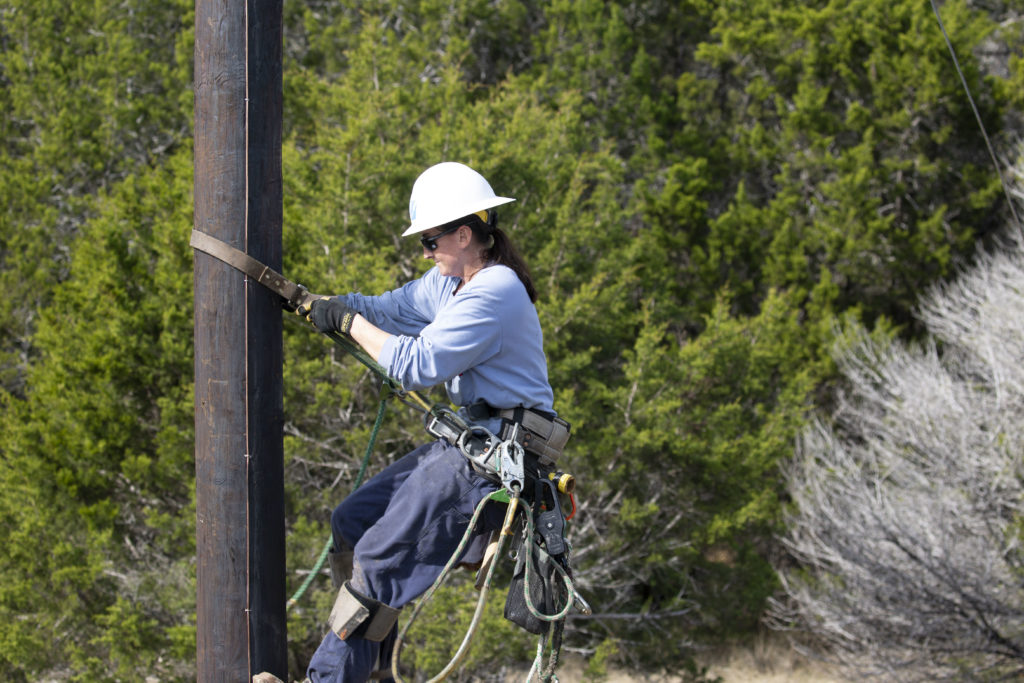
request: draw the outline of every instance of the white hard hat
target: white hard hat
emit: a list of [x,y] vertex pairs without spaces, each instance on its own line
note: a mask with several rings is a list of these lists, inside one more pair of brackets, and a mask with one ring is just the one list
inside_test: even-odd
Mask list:
[[490,185],[484,177],[466,165],[455,162],[442,162],[427,169],[416,180],[412,189],[409,206],[410,225],[402,235],[405,236],[425,231],[471,214],[514,201],[514,198],[496,196]]

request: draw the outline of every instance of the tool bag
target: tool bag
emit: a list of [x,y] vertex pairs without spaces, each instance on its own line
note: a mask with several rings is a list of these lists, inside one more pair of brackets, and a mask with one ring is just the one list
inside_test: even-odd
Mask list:
[[531,539],[524,541],[520,550],[504,608],[504,617],[531,633],[539,635],[547,633],[551,622],[539,619],[530,611],[525,598],[526,562],[531,562],[529,594],[531,602],[536,610],[548,616],[557,613],[560,604],[564,604],[566,598],[563,584],[554,566],[555,560],[539,549],[528,547],[537,542]]
[[531,452],[538,456],[543,466],[553,466],[562,452],[570,436],[571,425],[560,417],[550,417],[538,411],[518,407],[511,409],[501,410],[498,414],[502,419],[502,429],[499,435],[503,440],[510,437],[514,425],[519,424],[521,428],[516,437],[526,451]]
[[537,476],[534,480],[533,499],[534,532],[530,534],[526,524],[521,531],[521,541],[504,611],[505,618],[520,626],[529,632],[539,635],[546,633],[552,621],[538,618],[530,609],[526,602],[527,564],[529,562],[529,597],[535,611],[543,615],[553,616],[561,610],[569,598],[559,572],[554,563],[567,563],[568,545],[564,537],[564,519],[558,497],[556,485],[550,480]]

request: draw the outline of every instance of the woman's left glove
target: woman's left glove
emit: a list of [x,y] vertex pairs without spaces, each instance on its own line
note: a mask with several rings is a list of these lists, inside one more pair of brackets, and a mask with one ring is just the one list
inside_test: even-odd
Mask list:
[[354,318],[357,312],[346,304],[342,299],[336,297],[327,299],[318,299],[313,301],[310,306],[310,312],[308,318],[317,329],[322,332],[337,331],[345,334],[349,334]]

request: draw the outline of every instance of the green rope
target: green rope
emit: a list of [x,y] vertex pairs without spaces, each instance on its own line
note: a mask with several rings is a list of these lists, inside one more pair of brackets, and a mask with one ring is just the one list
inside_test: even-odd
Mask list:
[[[392,386],[385,380],[381,388],[379,405],[375,421],[363,459],[352,490],[356,490],[362,484],[377,437],[382,425],[388,400],[394,393]],[[302,584],[286,604],[286,610],[291,608],[305,594],[312,582],[319,573],[326,561],[333,543],[333,538],[329,536],[315,564]]]
[[[386,369],[378,363],[357,343],[347,335],[331,331],[323,333],[344,349],[378,376],[382,382],[381,391],[381,398],[376,419],[362,462],[361,466],[352,490],[357,489],[361,484],[366,472],[371,454],[384,417],[387,401],[391,396],[408,397],[415,399],[421,404],[421,410],[427,404],[413,392],[405,392],[400,383],[388,375]],[[329,536],[314,565],[304,582],[286,604],[286,610],[291,608],[305,593],[326,562],[334,540]]]
[[[559,683],[555,672],[558,662],[565,622],[563,619],[550,624],[548,632],[539,636],[537,650],[537,655],[527,679],[528,682],[532,681],[535,673],[540,683]],[[550,636],[550,651],[547,667],[541,670],[544,652],[547,646]]]

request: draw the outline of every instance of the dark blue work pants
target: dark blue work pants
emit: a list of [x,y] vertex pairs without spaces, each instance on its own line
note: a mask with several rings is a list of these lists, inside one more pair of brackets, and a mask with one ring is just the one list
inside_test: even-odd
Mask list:
[[[477,504],[497,487],[471,469],[466,459],[457,449],[440,440],[418,448],[391,465],[348,496],[332,514],[332,534],[354,549],[353,588],[393,607],[402,607],[426,591],[436,579],[462,539]],[[310,662],[307,674],[312,683],[354,683],[368,680],[377,662],[382,643],[351,637],[343,641],[329,630]],[[491,504],[476,531],[488,531],[500,527],[503,507]],[[395,637],[394,631],[384,646]]]

